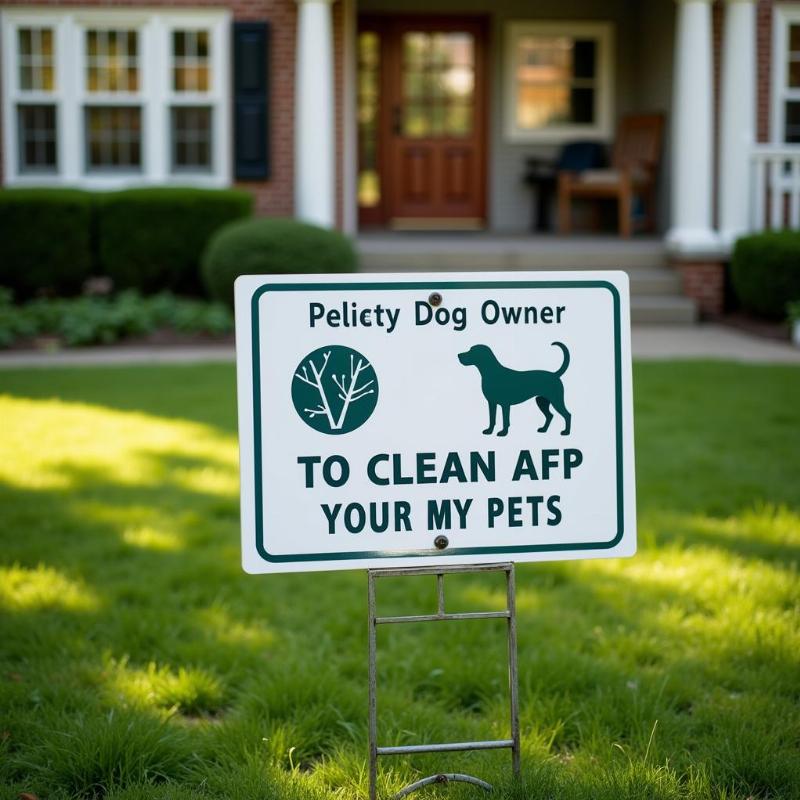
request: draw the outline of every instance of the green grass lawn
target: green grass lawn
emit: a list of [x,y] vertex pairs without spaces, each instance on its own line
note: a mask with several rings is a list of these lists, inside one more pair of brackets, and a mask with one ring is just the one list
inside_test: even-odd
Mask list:
[[[355,798],[365,796],[367,743],[366,578],[362,572],[253,577],[240,572],[234,370],[229,366],[0,371],[0,800],[29,792],[44,800],[72,797],[145,798]],[[632,798],[800,798],[800,368],[703,363],[649,363],[635,368],[638,497],[640,552],[634,559],[521,566],[517,571],[523,775],[519,784],[511,780],[507,751],[381,761],[383,795],[433,771],[467,771],[498,783],[496,797],[601,800]],[[503,623],[483,621],[380,629],[379,712],[382,744],[506,737],[507,717]],[[379,583],[381,613],[424,611],[434,604],[433,580],[413,578]],[[457,577],[448,589],[452,611],[504,606],[500,576]],[[426,790],[426,797],[478,797],[477,788],[454,786]]]

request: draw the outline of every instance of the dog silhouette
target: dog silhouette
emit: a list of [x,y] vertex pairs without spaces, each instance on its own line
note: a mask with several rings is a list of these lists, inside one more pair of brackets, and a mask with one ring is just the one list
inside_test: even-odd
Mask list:
[[545,416],[545,422],[537,431],[546,432],[554,416],[550,406],[555,408],[566,422],[561,435],[569,435],[571,426],[571,415],[564,404],[564,389],[561,378],[570,364],[570,355],[566,346],[560,342],[552,342],[563,351],[563,362],[560,368],[554,372],[539,370],[519,371],[503,366],[488,346],[479,344],[458,355],[460,364],[477,367],[481,377],[481,388],[489,407],[489,427],[484,430],[483,434],[492,434],[495,428],[498,406],[502,408],[503,426],[497,433],[498,437],[507,435],[510,424],[510,407],[535,397],[538,406]]

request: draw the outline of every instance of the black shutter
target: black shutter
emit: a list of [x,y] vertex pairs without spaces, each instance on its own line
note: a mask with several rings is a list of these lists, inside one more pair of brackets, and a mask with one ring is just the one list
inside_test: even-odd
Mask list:
[[233,22],[233,84],[234,170],[236,180],[262,180],[270,177],[270,141],[268,100],[269,80],[269,22]]

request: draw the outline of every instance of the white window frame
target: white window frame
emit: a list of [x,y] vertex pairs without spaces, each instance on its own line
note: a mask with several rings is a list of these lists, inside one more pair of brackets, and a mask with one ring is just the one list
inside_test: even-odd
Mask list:
[[[503,100],[504,106],[504,135],[509,141],[519,143],[561,143],[575,138],[609,140],[613,134],[614,98],[614,25],[609,22],[584,22],[562,21],[547,22],[529,21],[514,21],[506,23],[504,50]],[[521,37],[532,36],[564,36],[572,38],[592,38],[597,42],[596,119],[594,124],[576,124],[549,126],[534,130],[519,128],[516,118],[517,81],[516,74],[518,43]]]
[[[771,142],[776,145],[786,145],[784,134],[785,130],[785,105],[787,101],[800,101],[800,87],[789,88],[788,56],[789,52],[789,26],[793,24],[800,25],[800,4],[781,3],[774,6],[773,13],[772,80],[772,102],[770,132]],[[799,146],[796,144],[788,146]]]
[[[187,9],[162,11],[146,8],[97,8],[7,7],[0,12],[3,61],[3,152],[4,184],[11,186],[73,186],[92,189],[114,189],[134,186],[169,185],[216,187],[229,186],[232,179],[231,149],[230,50],[230,11],[221,9]],[[135,171],[87,169],[85,106],[138,105],[142,110],[141,167]],[[137,92],[89,92],[86,85],[86,30],[94,28],[134,29],[138,30],[139,88]],[[17,104],[52,104],[56,106],[57,170],[39,174],[19,171]],[[171,107],[175,105],[202,105],[212,108],[212,169],[172,171]],[[207,29],[210,34],[210,60],[211,80],[208,92],[174,92],[172,80],[172,30]],[[54,31],[55,61],[55,91],[49,92],[20,90],[17,57],[18,29],[28,27],[51,27]]]

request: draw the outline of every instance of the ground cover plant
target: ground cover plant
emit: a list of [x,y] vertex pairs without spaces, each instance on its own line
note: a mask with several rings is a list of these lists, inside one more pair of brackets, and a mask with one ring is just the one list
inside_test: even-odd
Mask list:
[[[51,799],[174,800],[364,797],[366,790],[366,579],[361,572],[255,577],[242,575],[239,564],[234,372],[231,365],[0,371],[0,800],[15,800],[24,792]],[[800,797],[800,369],[711,363],[647,363],[635,368],[640,553],[632,560],[532,565],[517,569],[523,775],[520,784],[509,779],[507,753],[430,755],[382,764],[383,796],[417,776],[439,770],[465,770],[497,782],[499,798],[590,800],[737,800]],[[505,736],[507,715],[502,622],[393,627],[380,633],[379,710],[383,743]],[[432,581],[412,579],[379,587],[381,612],[419,612],[435,603]],[[454,611],[503,606],[502,587],[485,576],[455,579],[448,592]],[[468,786],[427,789],[423,797],[460,798],[483,796]]]
[[229,309],[223,304],[188,298],[177,297],[167,292],[145,297],[132,289],[109,297],[86,296],[75,298],[53,299],[44,298],[17,305],[13,304],[11,292],[0,287],[0,348],[13,346],[36,337],[53,337],[61,344],[68,346],[81,346],[99,344],[109,344],[122,340],[145,337],[161,330],[169,330],[184,334],[224,335],[233,331],[233,317]]

